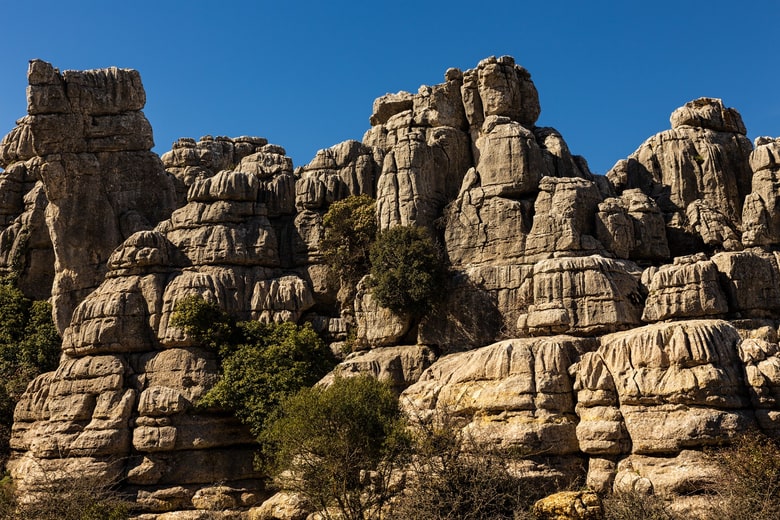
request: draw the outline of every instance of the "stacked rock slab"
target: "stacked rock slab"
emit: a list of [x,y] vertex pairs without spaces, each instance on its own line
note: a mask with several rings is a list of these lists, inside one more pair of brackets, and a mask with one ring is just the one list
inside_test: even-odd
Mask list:
[[607,176],[619,192],[634,188],[640,189],[658,204],[667,223],[667,237],[672,256],[691,254],[707,249],[734,250],[741,248],[740,235],[742,224],[743,203],[750,192],[753,174],[749,160],[752,148],[740,115],[735,109],[724,107],[721,99],[701,98],[690,102],[674,111],[670,118],[673,129],[658,134],[650,138],[625,160],[619,161]]
[[108,481],[121,481],[143,509],[153,512],[204,507],[208,497],[228,508],[249,507],[263,496],[263,480],[253,467],[254,440],[245,427],[223,412],[195,408],[199,399],[214,383],[219,375],[214,354],[200,348],[180,330],[168,325],[175,303],[194,293],[216,303],[238,318],[266,321],[298,320],[315,302],[308,282],[280,268],[278,238],[269,221],[266,204],[260,201],[263,184],[256,174],[224,171],[190,185],[188,203],[152,230],[136,232],[111,254],[106,280],[78,306],[63,336],[64,357],[57,371],[35,380],[18,406],[12,446],[19,454],[9,466],[21,489],[34,492],[39,482],[29,468],[39,466],[59,477],[65,469],[103,474]]
[[[34,59],[29,64],[28,113],[0,144],[0,164],[10,172],[20,171],[22,163],[30,180],[41,180],[46,199],[45,219],[54,253],[53,282],[51,293],[56,325],[61,332],[65,329],[77,304],[100,284],[106,272],[106,262],[114,248],[136,231],[149,228],[168,216],[174,208],[173,183],[166,175],[158,157],[150,151],[153,145],[152,128],[141,111],[147,99],[137,71],[114,68],[90,71],[65,71],[62,75],[48,63]],[[28,245],[30,249],[44,249],[46,241],[39,239]],[[31,253],[30,268],[44,259]],[[30,237],[35,229],[28,226]]]
[[[329,376],[367,373],[390,380],[413,416],[424,420],[446,414],[472,438],[517,455],[516,471],[533,478],[585,482],[595,490],[630,490],[676,496],[699,491],[713,473],[701,449],[725,442],[751,427],[780,436],[780,231],[777,227],[777,140],[760,137],[753,152],[738,112],[711,98],[696,100],[672,113],[672,129],[650,138],[604,177],[593,175],[555,129],[536,126],[541,104],[530,74],[508,57],[485,59],[470,71],[447,70],[444,83],[378,98],[363,142],[348,141],[319,152],[309,164],[295,171],[283,148],[256,137],[180,139],[160,162],[153,153],[137,72],[114,70],[59,74],[41,61],[30,65],[30,113],[0,146],[0,265],[22,261],[30,280],[37,278],[49,235],[56,260],[54,300],[64,339],[61,366],[32,382],[16,410],[11,469],[21,491],[34,493],[46,478],[92,473],[120,482],[150,516],[183,509],[246,509],[266,497],[262,477],[252,467],[252,438],[227,414],[194,406],[219,376],[214,357],[168,323],[177,300],[198,293],[241,319],[309,321],[331,341],[343,340],[354,326],[359,349]],[[398,317],[378,304],[365,281],[343,299],[319,252],[323,215],[334,201],[357,194],[375,195],[380,229],[410,224],[428,227],[441,241],[451,272],[440,303],[424,318]],[[99,230],[75,217],[74,200],[84,201],[96,215],[111,215]],[[87,232],[114,240],[111,246],[91,244]],[[94,280],[84,276],[85,255],[90,250]],[[83,195],[86,182],[104,187]]]

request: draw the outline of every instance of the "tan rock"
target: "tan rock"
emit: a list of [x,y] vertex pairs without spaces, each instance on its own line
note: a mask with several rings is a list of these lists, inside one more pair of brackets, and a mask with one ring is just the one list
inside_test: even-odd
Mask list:
[[716,265],[702,254],[689,257],[677,257],[673,264],[663,266],[654,273],[648,288],[649,292],[642,317],[643,321],[652,322],[674,319],[710,317],[722,316],[728,312],[728,304],[719,282],[719,275]]
[[608,198],[598,205],[598,212],[596,216],[596,237],[605,247],[619,258],[638,260],[663,260],[669,258],[669,252],[663,215],[655,202],[639,189],[627,189],[617,198]]
[[408,134],[398,140],[390,149],[383,159],[382,172],[377,183],[377,217],[380,229],[385,229],[394,225],[432,226],[444,206],[455,197],[466,172],[471,165],[471,156],[466,132],[450,127],[411,128]]
[[526,279],[523,289],[526,295],[527,315],[521,318],[530,333],[536,335],[564,332],[587,335],[598,334],[632,327],[639,324],[642,309],[639,282],[633,274],[637,269],[631,262],[608,259],[598,256],[546,259],[535,264],[532,276]]
[[525,242],[526,236],[531,227],[533,203],[527,200],[517,200],[501,197],[488,197],[486,191],[479,186],[479,175],[471,168],[464,179],[460,194],[446,211],[445,243],[449,260],[455,266],[465,266],[523,259],[525,252]]
[[370,148],[356,141],[346,141],[328,149],[320,150],[310,163],[303,168],[299,179],[296,184],[296,206],[311,210],[324,210],[333,202],[351,195],[366,194],[373,197],[376,180],[380,172]]
[[407,92],[402,91],[395,94],[389,93],[375,100],[373,106],[373,113],[370,118],[370,122],[372,126],[383,124],[387,123],[391,117],[401,112],[412,109],[413,105],[413,95]]
[[401,402],[412,416],[424,419],[434,413],[450,414],[476,442],[489,443],[494,447],[513,448],[532,453],[551,455],[566,455],[578,452],[571,379],[566,370],[573,361],[579,339],[563,336],[547,338],[508,340],[480,349],[448,355],[441,358],[425,371],[419,381],[402,392]]
[[565,491],[553,494],[534,503],[532,510],[534,515],[538,518],[546,520],[597,520],[603,518],[604,514],[600,497],[594,491]]
[[406,346],[375,348],[364,352],[356,352],[348,355],[346,359],[337,365],[331,373],[317,384],[328,386],[335,377],[349,377],[361,375],[368,375],[387,382],[399,393],[412,384],[417,382],[423,373],[436,359],[435,353],[425,346]]
[[259,506],[251,509],[248,514],[249,520],[306,520],[312,509],[305,499],[296,494],[284,492],[278,492]]
[[780,140],[768,138],[758,138],[755,142],[755,148],[750,155],[750,165],[753,172],[751,193],[745,199],[742,217],[743,228],[742,241],[745,246],[769,246],[780,243],[780,214],[777,204],[777,194],[780,189],[780,180],[778,176],[780,169]]
[[5,137],[0,145],[0,155],[4,164],[36,157],[30,164],[32,175],[42,181],[50,206],[45,216],[53,248],[56,267],[52,290],[52,302],[55,308],[55,321],[60,332],[65,329],[77,304],[100,283],[106,271],[106,263],[111,252],[127,236],[168,216],[175,205],[173,184],[164,173],[160,160],[150,150],[153,145],[150,125],[140,111],[146,100],[139,74],[135,71],[115,68],[87,71],[67,71],[61,75],[49,64],[37,60],[31,63],[28,75],[31,87],[28,103],[28,116],[20,120],[20,126]]
[[514,59],[508,56],[490,57],[479,62],[477,68],[465,72],[463,76],[462,96],[467,118],[472,127],[480,127],[485,119],[492,115],[505,116],[527,127],[532,127],[540,113],[538,94],[527,70],[515,64]]
[[[660,133],[647,140],[624,162],[620,162],[606,175],[619,191],[637,187],[656,201],[666,218],[669,244],[672,256],[691,254],[701,249],[703,243],[718,248],[734,248],[736,244],[730,230],[739,230],[741,223],[743,202],[751,190],[752,173],[748,160],[752,146],[745,136],[741,119],[735,109],[726,109],[719,100],[703,98],[686,105],[672,115],[672,129]],[[687,210],[699,221],[698,229],[688,223]],[[696,201],[699,206],[688,207]],[[706,207],[707,215],[701,213]]]
[[411,316],[405,315],[399,315],[380,305],[373,297],[367,284],[367,280],[365,277],[358,285],[354,303],[355,317],[357,324],[356,341],[359,345],[371,348],[398,344],[408,331],[411,325]]
[[533,258],[548,258],[560,253],[590,254],[602,251],[602,246],[593,237],[595,233],[593,218],[602,199],[595,183],[580,178],[564,178],[544,177],[539,185],[540,193],[535,202],[533,224],[526,240],[526,255]]
[[753,421],[752,414],[746,411],[747,405],[736,349],[739,336],[735,330],[725,322],[716,320],[693,320],[685,322],[652,325],[633,330],[604,336],[599,352],[614,381],[626,429],[631,439],[633,452],[645,454],[677,454],[680,450],[721,442],[749,427]]
[[778,263],[777,256],[770,253],[752,251],[744,252],[727,252],[714,255],[712,259],[724,281],[724,290],[728,301],[729,311],[744,317],[772,317],[780,307],[780,269]]
[[588,488],[601,495],[606,494],[612,491],[617,466],[615,462],[609,459],[594,457],[590,457],[588,463],[588,471],[586,480],[586,484]]
[[675,110],[670,117],[672,129],[682,126],[702,127],[725,132],[732,132],[745,135],[746,130],[739,113],[734,109],[725,107],[720,99],[712,98],[698,98]]
[[[675,457],[656,457],[633,455],[620,461],[618,468],[618,476],[615,481],[615,491],[629,491],[632,487],[636,491],[640,491],[639,487],[648,490],[665,497],[686,495],[699,492],[712,482],[717,470],[707,455],[699,451],[685,450]],[[630,478],[625,478],[632,474],[640,477],[641,481],[637,481],[636,477]]]
[[476,166],[481,186],[491,196],[517,197],[523,194],[537,191],[540,178],[547,172],[543,154],[532,131],[507,117],[489,116],[485,120],[475,145],[479,152],[479,159]]

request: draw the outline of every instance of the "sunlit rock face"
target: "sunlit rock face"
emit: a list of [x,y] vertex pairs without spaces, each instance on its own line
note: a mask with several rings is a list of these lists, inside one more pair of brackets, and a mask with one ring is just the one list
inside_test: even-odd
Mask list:
[[[0,144],[0,271],[15,272],[26,295],[52,300],[64,345],[59,368],[32,381],[16,409],[10,468],[21,492],[34,494],[48,478],[91,473],[122,484],[146,514],[215,508],[246,511],[268,498],[265,478],[252,465],[254,442],[247,430],[226,412],[196,406],[220,375],[215,356],[170,323],[175,303],[195,293],[243,320],[310,322],[335,351],[353,350],[323,382],[365,373],[389,381],[410,416],[419,421],[449,415],[450,425],[476,441],[504,450],[520,474],[550,482],[584,482],[595,490],[650,490],[675,498],[700,489],[713,472],[703,451],[753,427],[780,436],[780,227],[777,206],[778,139],[760,138],[751,146],[739,113],[716,99],[696,99],[671,113],[671,129],[651,137],[603,176],[593,174],[554,128],[537,126],[542,106],[529,72],[507,56],[486,58],[469,70],[448,69],[441,84],[377,98],[362,141],[350,140],[319,151],[309,163],[296,169],[283,148],[257,136],[181,138],[160,158],[151,152],[152,131],[141,110],[146,99],[138,72],[118,69],[61,73],[45,62],[31,62],[28,114]],[[334,202],[361,193],[375,198],[379,229],[408,224],[427,227],[438,240],[450,273],[425,316],[395,315],[374,299],[368,278],[346,288],[324,262],[319,246],[325,213]]]
[[[114,68],[86,71],[59,71],[46,62],[33,60],[28,71],[28,113],[0,143],[0,166],[6,169],[4,184],[14,183],[15,200],[8,199],[6,223],[13,215],[20,214],[3,232],[0,242],[0,262],[8,269],[21,270],[25,288],[32,297],[47,297],[50,291],[57,326],[62,333],[76,306],[99,285],[107,271],[108,258],[115,247],[136,231],[149,229],[175,209],[174,185],[165,173],[159,158],[150,150],[154,144],[151,126],[141,111],[147,99],[138,71]],[[32,277],[41,277],[37,288],[30,287]]]

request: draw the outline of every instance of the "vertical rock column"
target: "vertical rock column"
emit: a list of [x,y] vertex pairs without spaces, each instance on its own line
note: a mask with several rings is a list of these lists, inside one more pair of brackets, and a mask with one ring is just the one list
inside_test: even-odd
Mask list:
[[29,64],[28,113],[0,143],[0,156],[5,164],[26,160],[33,175],[42,180],[47,200],[46,221],[54,250],[55,268],[52,296],[57,327],[62,332],[68,324],[76,305],[100,283],[106,273],[106,262],[113,249],[134,232],[152,226],[169,215],[175,204],[174,187],[157,156],[151,150],[153,143],[151,126],[141,111],[147,99],[137,71],[115,68],[87,71],[66,71],[62,74],[48,63],[36,59]]

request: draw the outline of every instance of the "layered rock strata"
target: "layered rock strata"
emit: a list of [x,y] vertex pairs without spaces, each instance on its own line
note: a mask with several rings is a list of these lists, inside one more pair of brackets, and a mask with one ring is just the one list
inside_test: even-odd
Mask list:
[[[29,113],[0,145],[0,267],[16,273],[29,294],[38,279],[53,281],[52,296],[64,341],[60,368],[32,382],[16,410],[11,468],[21,491],[35,493],[45,478],[91,472],[122,483],[150,519],[164,511],[249,508],[265,499],[264,479],[251,466],[252,438],[229,414],[195,406],[219,375],[214,357],[169,323],[175,303],[197,293],[243,320],[311,322],[335,348],[351,336],[354,352],[328,378],[366,373],[389,380],[412,416],[421,420],[445,414],[472,439],[505,449],[521,475],[556,481],[584,482],[596,491],[630,490],[676,497],[702,491],[713,471],[702,451],[755,427],[776,437],[780,432],[780,231],[777,224],[777,139],[759,138],[753,150],[738,112],[716,99],[700,98],[672,112],[671,129],[652,137],[603,176],[594,175],[554,128],[535,126],[542,108],[530,74],[510,57],[487,58],[470,70],[448,69],[442,84],[379,97],[362,141],[348,141],[318,152],[308,165],[295,169],[283,148],[258,137],[181,139],[159,161],[151,151],[151,130],[141,112],[144,97],[137,72],[117,70],[60,73],[39,60],[30,65]],[[439,300],[426,316],[396,315],[379,305],[366,282],[341,289],[318,251],[324,214],[333,202],[358,193],[376,197],[378,226],[417,225],[429,228],[439,239],[451,272]],[[101,221],[82,223],[79,203]]]
[[[27,258],[21,269],[27,278],[41,271],[41,284],[46,284],[51,272],[51,294],[57,328],[62,332],[79,302],[99,285],[107,271],[106,262],[114,248],[136,231],[149,228],[168,216],[174,208],[173,184],[164,171],[159,158],[151,150],[153,143],[151,126],[142,112],[146,98],[138,71],[114,68],[90,71],[66,71],[61,74],[49,64],[39,60],[32,60],[28,72],[28,113],[0,143],[0,165],[9,172],[17,172],[26,183],[41,182],[46,200],[34,203],[35,192],[28,191],[30,200],[14,226],[5,229],[4,234],[13,245],[10,249],[11,261],[4,261],[6,268],[16,268],[13,259]],[[49,267],[48,241],[39,233],[41,206],[45,206],[45,220],[53,251],[54,266]],[[26,245],[19,244],[21,234],[31,239]],[[26,188],[23,183],[15,192],[20,193]]]

